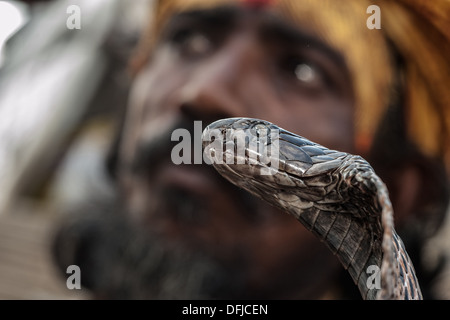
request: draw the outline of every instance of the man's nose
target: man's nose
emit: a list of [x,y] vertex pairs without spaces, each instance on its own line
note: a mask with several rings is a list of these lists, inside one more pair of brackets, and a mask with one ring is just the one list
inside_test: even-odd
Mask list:
[[261,57],[254,39],[251,35],[238,35],[230,40],[218,51],[211,56],[199,63],[197,67],[192,71],[192,75],[181,91],[181,96],[180,106],[182,111],[190,117],[196,119],[203,119],[214,120],[227,117],[248,116],[252,116],[252,106],[256,93],[252,93],[252,85],[248,80],[257,72]]

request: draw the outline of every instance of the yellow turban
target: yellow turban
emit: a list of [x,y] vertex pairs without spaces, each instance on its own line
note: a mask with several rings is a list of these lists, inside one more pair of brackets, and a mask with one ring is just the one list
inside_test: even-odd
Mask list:
[[[271,0],[266,2],[292,22],[312,30],[328,44],[340,51],[349,68],[352,79],[356,104],[355,125],[357,135],[356,140],[362,148],[370,147],[372,139],[393,95],[392,88],[396,76],[390,48],[391,45],[404,60],[404,72],[401,76],[404,92],[405,121],[410,139],[428,156],[446,159],[447,168],[450,167],[450,0],[382,0],[378,1],[354,0],[339,1],[333,0]],[[154,9],[153,23],[145,35],[140,54],[145,57],[149,54],[153,40],[170,15],[190,8],[207,8],[227,3],[250,2],[242,0],[160,0]],[[377,5],[380,9],[380,29],[369,29],[366,24],[372,13],[366,9],[372,5]]]

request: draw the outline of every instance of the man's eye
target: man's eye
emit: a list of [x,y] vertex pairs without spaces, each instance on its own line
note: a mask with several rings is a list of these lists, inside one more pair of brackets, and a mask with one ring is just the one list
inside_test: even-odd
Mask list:
[[295,85],[301,86],[303,88],[308,90],[312,93],[316,93],[322,90],[327,89],[330,84],[326,76],[322,70],[315,64],[305,59],[293,58],[288,58],[282,62],[282,66],[283,72],[287,75],[287,79]]
[[295,67],[294,72],[298,80],[303,82],[306,83],[311,83],[317,80],[318,75],[316,70],[310,65],[305,63],[300,63],[302,64],[299,64]]
[[198,31],[192,30],[181,30],[172,37],[172,41],[177,47],[180,53],[185,56],[193,58],[202,56],[211,52],[213,45],[210,39],[203,33]]

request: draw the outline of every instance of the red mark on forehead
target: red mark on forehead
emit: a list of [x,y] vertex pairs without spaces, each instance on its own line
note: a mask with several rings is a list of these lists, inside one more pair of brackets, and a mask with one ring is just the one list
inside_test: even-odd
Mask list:
[[277,0],[241,0],[241,3],[248,6],[255,7],[264,7],[273,5],[276,1]]

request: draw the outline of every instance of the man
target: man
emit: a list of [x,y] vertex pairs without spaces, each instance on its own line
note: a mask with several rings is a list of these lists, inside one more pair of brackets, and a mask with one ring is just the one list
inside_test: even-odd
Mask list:
[[[449,15],[449,5],[443,1],[436,5],[446,9],[441,11],[423,1],[379,2],[381,29],[368,28],[370,1],[232,1],[170,0],[157,2],[152,25],[145,34],[134,64],[136,75],[119,139],[109,164],[118,186],[120,209],[117,204],[94,206],[91,211],[101,212],[62,226],[55,246],[60,265],[77,264],[89,274],[84,283],[102,298],[325,298],[356,297],[356,287],[347,291],[337,281],[342,268],[328,249],[294,219],[234,187],[219,176],[209,165],[173,164],[170,151],[178,141],[171,141],[172,133],[177,128],[188,128],[194,137],[194,121],[202,121],[203,128],[214,120],[229,117],[252,117],[267,120],[329,148],[362,155],[369,160],[388,185],[394,205],[396,223],[417,266],[420,281],[422,272],[419,251],[426,238],[433,235],[444,215],[448,200],[445,159],[448,154],[450,120],[447,106],[450,98],[446,85],[450,74],[448,32],[443,15]],[[67,253],[67,230],[86,230],[77,237],[75,249]]]

